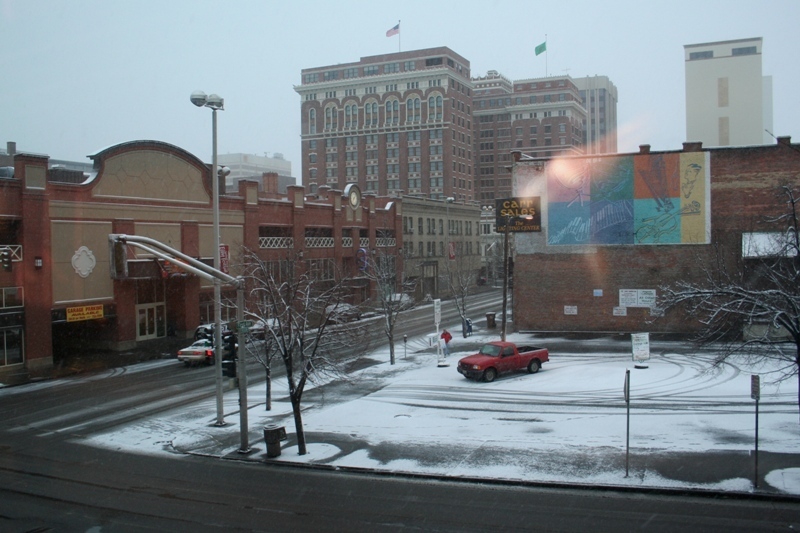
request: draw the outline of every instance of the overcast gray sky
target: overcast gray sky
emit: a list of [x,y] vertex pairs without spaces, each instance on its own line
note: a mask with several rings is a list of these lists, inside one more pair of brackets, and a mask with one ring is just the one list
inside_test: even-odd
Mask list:
[[[446,45],[470,61],[473,77],[494,69],[514,80],[568,73],[572,76],[608,75],[618,88],[619,151],[636,151],[639,144],[651,144],[654,150],[679,149],[685,138],[684,44],[763,36],[763,74],[773,76],[774,135],[789,135],[800,142],[800,0],[669,0],[573,0],[569,2],[530,0],[407,0],[400,2],[345,0],[266,1],[148,0],[0,0],[0,146],[16,140],[18,150],[49,154],[52,158],[87,161],[86,156],[113,144],[148,138],[178,145],[208,162],[211,158],[211,110],[193,107],[188,98],[195,89],[223,96],[226,110],[218,114],[219,153],[282,154],[292,162],[293,175],[300,176],[300,97],[293,90],[304,68],[356,61],[365,56]],[[534,48],[547,37],[547,55],[534,56]],[[387,38],[385,32],[400,21],[401,35]]]

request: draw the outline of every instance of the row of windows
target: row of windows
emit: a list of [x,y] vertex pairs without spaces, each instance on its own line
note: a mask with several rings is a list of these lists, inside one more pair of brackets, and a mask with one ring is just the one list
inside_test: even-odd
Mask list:
[[[385,143],[400,143],[400,132],[391,132],[384,134],[369,134],[361,136],[349,136],[344,138],[346,146],[358,146],[358,139],[363,138],[366,145],[377,145],[380,137],[384,138]],[[405,133],[407,142],[418,142],[423,138],[420,130]],[[439,128],[428,130],[428,138],[431,140],[439,140],[443,138],[443,130]],[[337,138],[327,138],[325,141],[325,149],[338,149]],[[308,146],[310,151],[314,151],[318,149],[318,140],[314,139],[308,141]],[[440,145],[430,146],[431,154],[435,155],[443,153]],[[374,152],[377,159],[377,151],[371,150],[367,150],[368,154]],[[371,160],[371,157],[366,158]]]
[[[443,257],[450,254],[445,252],[445,245],[444,241],[439,241],[437,247],[437,242],[431,241],[427,242],[418,242],[416,246],[418,257]],[[477,254],[480,249],[480,245],[478,242],[466,241],[456,241],[452,243],[456,257]],[[415,246],[413,242],[405,241],[403,248],[406,257],[414,257],[415,253]]]
[[[566,93],[559,93],[557,94],[531,95],[527,97],[518,97],[514,98],[514,105],[518,105],[542,103],[546,103],[558,101],[565,101],[569,100]],[[512,106],[512,98],[507,97],[505,98],[494,98],[479,100],[478,105],[479,108],[485,108]]]
[[[441,218],[429,218],[417,217],[417,235],[437,235],[437,226],[438,228],[438,235],[444,235],[444,229],[445,219]],[[473,231],[473,221],[455,220],[448,220],[448,235],[464,235],[471,236]],[[414,217],[408,216],[403,216],[403,234],[414,235]]]
[[[332,81],[340,79],[348,79],[357,78],[361,76],[371,76],[381,74],[388,74],[401,72],[410,72],[416,70],[417,64],[415,60],[400,62],[391,62],[380,65],[369,65],[362,67],[349,67],[341,70],[337,69],[321,72],[308,73],[303,75],[303,84],[319,82],[321,78],[324,81]],[[442,57],[436,57],[425,59],[425,67],[434,67],[442,65],[444,61]],[[460,65],[456,65],[452,59],[448,58],[446,60],[448,66],[469,77],[469,71]]]
[[[401,121],[400,106],[400,101],[396,99],[391,99],[380,105],[375,101],[368,101],[362,107],[355,103],[346,105],[341,109],[334,105],[325,106],[324,115],[324,131],[338,130],[340,114],[342,112],[345,129],[364,127],[377,127],[381,118],[378,110],[384,110],[382,123],[386,126],[398,125]],[[405,124],[422,123],[422,99],[414,97],[405,101]],[[443,117],[443,96],[434,94],[427,99],[426,117],[428,121],[441,121]],[[317,134],[317,109],[309,109],[308,134]],[[360,112],[363,108],[363,121],[359,120]]]

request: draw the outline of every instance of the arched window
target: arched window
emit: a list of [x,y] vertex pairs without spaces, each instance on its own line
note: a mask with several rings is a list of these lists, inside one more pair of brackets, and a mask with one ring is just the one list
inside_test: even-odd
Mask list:
[[387,126],[392,125],[397,125],[399,122],[399,101],[395,99],[387,101],[385,105],[385,123]]
[[420,98],[409,98],[406,103],[406,123],[416,123],[420,122],[421,118],[421,102]]
[[314,109],[310,109],[309,114],[309,131],[307,131],[311,134],[315,134],[316,132],[316,110]]
[[346,130],[352,127],[356,127],[355,111],[356,105],[345,105],[345,122],[344,126]]
[[377,102],[373,101],[369,101],[364,106],[365,112],[365,116],[364,127],[377,126],[378,122],[378,106]]
[[432,95],[428,101],[428,121],[441,121],[443,116],[443,99],[441,95]]
[[328,106],[325,110],[325,130],[329,131],[338,130],[338,111],[335,106]]

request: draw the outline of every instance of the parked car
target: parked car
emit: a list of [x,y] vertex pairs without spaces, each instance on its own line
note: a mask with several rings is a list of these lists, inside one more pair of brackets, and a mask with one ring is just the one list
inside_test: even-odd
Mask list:
[[280,327],[277,319],[273,318],[266,321],[262,320],[256,321],[249,329],[249,333],[252,338],[260,340],[264,340],[266,337],[268,329],[274,331],[278,336],[282,335]]
[[187,367],[198,363],[213,364],[215,353],[213,343],[210,339],[204,339],[197,340],[191,345],[178,351],[177,356],[178,360],[183,362]]
[[396,293],[391,295],[391,297],[387,298],[387,302],[393,307],[397,307],[401,310],[409,309],[414,306],[414,300],[412,296],[404,293]]
[[[195,331],[195,340],[206,339],[213,339],[214,335],[214,331],[215,325],[213,322],[208,324],[203,324],[197,327]],[[222,336],[225,337],[233,333],[228,327],[227,323],[222,323]]]
[[361,318],[361,310],[356,306],[346,303],[341,303],[337,304],[333,304],[326,307],[325,314],[329,323],[336,324],[340,324],[360,320]]

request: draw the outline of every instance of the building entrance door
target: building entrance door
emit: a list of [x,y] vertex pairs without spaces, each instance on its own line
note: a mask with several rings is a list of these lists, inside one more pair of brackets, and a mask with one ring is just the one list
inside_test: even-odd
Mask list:
[[136,306],[137,318],[137,333],[136,340],[139,341],[160,338],[166,336],[166,307],[164,303],[156,303],[154,304],[141,304]]

